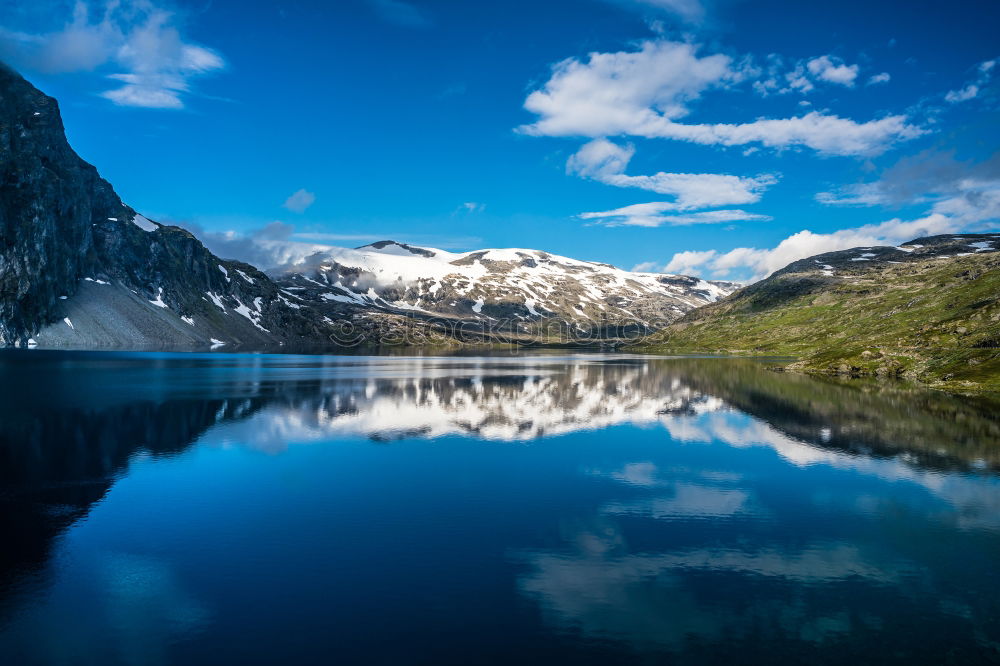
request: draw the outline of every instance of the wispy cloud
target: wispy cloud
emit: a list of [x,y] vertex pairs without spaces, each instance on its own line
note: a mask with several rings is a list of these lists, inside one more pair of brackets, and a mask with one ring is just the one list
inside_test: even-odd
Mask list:
[[704,4],[699,0],[610,0],[617,4],[638,9],[666,11],[690,23],[700,23],[706,18],[706,10]]
[[837,206],[899,206],[938,200],[959,195],[966,192],[975,197],[973,183],[1000,181],[1000,152],[995,153],[987,159],[976,163],[956,160],[954,151],[942,151],[929,149],[901,159],[894,165],[884,171],[878,180],[850,185],[832,190],[818,193],[815,198],[820,203]]
[[299,189],[287,198],[283,204],[284,208],[297,213],[302,213],[307,209],[315,202],[316,198],[315,194],[304,189]]
[[234,230],[211,230],[196,222],[163,220],[164,223],[175,224],[188,230],[201,240],[210,251],[223,258],[243,261],[264,270],[300,261],[317,253],[323,253],[346,247],[356,247],[383,240],[394,240],[418,246],[427,246],[444,249],[470,250],[482,246],[482,238],[475,236],[424,235],[393,231],[358,233],[300,232],[294,225],[281,221],[273,221],[264,225],[240,231]]
[[[19,32],[0,27],[0,56],[18,67],[48,73],[63,73],[81,71],[102,71],[118,86],[99,93],[117,105],[165,109],[180,109],[184,107],[183,96],[191,91],[191,79],[225,68],[223,56],[212,49],[187,41],[182,34],[180,22],[176,14],[145,0],[109,0],[103,3],[91,3],[77,0],[70,17],[52,16],[54,20],[64,22],[51,31],[38,33]],[[52,7],[39,3],[36,12],[52,12]]]
[[467,250],[481,247],[483,239],[477,236],[451,236],[411,234],[413,233],[388,231],[368,234],[339,234],[320,232],[307,232],[295,233],[293,238],[308,241],[336,243],[353,242],[369,243],[384,240],[392,240],[418,246],[430,246],[442,249],[454,249]]
[[567,172],[618,187],[637,188],[674,196],[675,201],[655,204],[665,210],[681,211],[730,205],[743,205],[759,201],[764,189],[778,181],[773,174],[764,174],[754,177],[742,177],[733,175],[704,173],[698,174],[661,172],[651,175],[630,176],[624,172],[634,153],[633,145],[621,146],[605,139],[596,139],[586,144],[567,161]]
[[968,101],[977,97],[985,86],[989,83],[990,77],[996,66],[998,60],[994,59],[982,62],[977,67],[977,73],[975,79],[968,83],[962,88],[950,91],[945,96],[946,101],[953,104]]
[[419,9],[413,4],[399,0],[369,0],[375,10],[384,20],[401,26],[413,28],[425,28],[432,25],[430,19]]
[[826,205],[851,206],[872,206],[886,203],[884,194],[877,183],[859,183],[841,187],[836,190],[817,193],[815,200]]
[[652,202],[648,203],[636,204],[608,211],[583,213],[579,217],[585,220],[592,220],[605,226],[633,226],[648,227],[671,226],[684,226],[742,221],[766,221],[772,219],[770,216],[752,213],[740,209],[703,211],[688,213],[673,213],[676,209],[674,204],[667,202]]
[[902,159],[885,171],[877,181],[853,185],[817,195],[817,200],[827,205],[876,206],[893,206],[922,203],[928,206],[921,215],[912,219],[895,218],[827,233],[818,233],[805,229],[789,236],[771,248],[739,247],[729,251],[705,250],[677,252],[664,266],[644,261],[645,269],[701,275],[708,277],[757,280],[767,276],[794,261],[821,253],[858,247],[896,245],[925,235],[992,230],[1000,228],[1000,151],[980,162],[964,162],[956,160],[953,152],[928,150]]
[[273,221],[261,227],[242,232],[233,230],[219,231],[209,230],[194,222],[177,222],[176,224],[188,230],[201,240],[209,250],[218,256],[225,259],[244,261],[261,269],[266,269],[286,263],[293,259],[307,256],[323,249],[321,245],[300,242],[293,240],[294,226],[280,221]]

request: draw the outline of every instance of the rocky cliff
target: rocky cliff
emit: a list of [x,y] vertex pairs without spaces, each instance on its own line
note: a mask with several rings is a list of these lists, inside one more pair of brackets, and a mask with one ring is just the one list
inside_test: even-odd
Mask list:
[[187,231],[150,221],[119,200],[111,185],[73,151],[66,140],[57,102],[36,89],[14,71],[0,64],[0,344],[22,346],[36,343],[86,345],[208,344],[229,343],[274,344],[291,340],[314,339],[323,333],[313,320],[281,295],[268,278],[249,265],[218,259]]

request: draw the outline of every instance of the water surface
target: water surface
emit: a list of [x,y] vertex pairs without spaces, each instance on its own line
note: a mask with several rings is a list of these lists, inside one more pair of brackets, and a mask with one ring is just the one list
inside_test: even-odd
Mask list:
[[992,663],[1000,661],[1000,418],[995,404],[889,384],[825,381],[768,371],[766,364],[728,359],[662,359],[632,356],[350,357],[20,351],[0,354],[0,530],[0,664],[249,664],[814,663]]

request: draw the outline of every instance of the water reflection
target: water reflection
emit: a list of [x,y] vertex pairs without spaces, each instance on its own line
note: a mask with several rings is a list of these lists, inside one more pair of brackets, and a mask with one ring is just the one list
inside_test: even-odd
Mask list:
[[[343,460],[344,472],[357,475],[350,507],[382,507],[386,466],[431,464],[420,477],[399,479],[414,494],[391,509],[357,509],[365,519],[339,514],[296,486],[277,487],[266,520],[286,540],[241,550],[225,542],[204,545],[256,577],[276,569],[303,550],[335,562],[349,543],[369,560],[383,562],[380,576],[406,578],[408,560],[384,561],[385,539],[406,539],[399,512],[413,513],[414,541],[442,558],[457,533],[489,532],[495,541],[488,552],[463,542],[459,563],[428,583],[442,595],[462,567],[473,571],[438,619],[449,623],[475,612],[487,580],[511,594],[493,600],[490,623],[508,626],[506,658],[531,662],[539,635],[552,646],[547,659],[669,652],[694,660],[806,658],[823,645],[835,662],[866,643],[893,660],[941,655],[973,661],[1000,656],[1000,583],[993,565],[1000,541],[1000,410],[986,402],[893,385],[824,381],[772,372],[762,364],[728,359],[650,359],[631,356],[439,357],[333,357],[11,353],[0,358],[0,382],[20,389],[0,406],[0,607],[0,662],[9,653],[28,663],[63,663],[88,650],[101,630],[116,649],[101,656],[106,663],[168,663],[176,642],[207,648],[226,616],[189,574],[192,544],[160,540],[157,533],[103,514],[93,520],[111,535],[132,529],[152,547],[89,551],[66,542],[121,479],[136,477],[168,494],[180,486],[224,522],[244,521],[241,505],[214,507],[211,487],[184,483],[241,474],[265,474],[270,461],[359,439],[393,444],[371,469]],[[317,462],[295,472],[302,487],[329,488],[332,469]],[[106,625],[72,627],[87,598],[102,598]],[[400,440],[455,440],[463,444],[445,457],[422,448],[417,458]],[[384,615],[405,602],[409,583],[369,602]],[[341,535],[334,543],[288,529],[309,514],[322,532]],[[476,477],[488,489],[470,514],[463,476]],[[180,520],[170,505],[142,505],[157,520]],[[455,658],[442,643],[432,645],[442,664]],[[195,449],[223,455],[206,461],[186,455]],[[44,636],[64,631],[58,650]],[[254,455],[251,459],[225,457],[231,449]],[[275,613],[298,614],[275,599]],[[284,572],[283,584],[295,589],[295,574]],[[469,634],[481,643],[497,636]],[[241,501],[255,502],[258,486]],[[145,466],[147,459],[177,466]],[[315,579],[302,585],[337,586]],[[530,512],[510,512],[527,501]]]
[[[623,488],[585,519],[562,525],[559,546],[516,552],[525,569],[518,582],[523,593],[537,602],[550,623],[564,632],[629,643],[634,649],[702,654],[702,658],[754,660],[758,658],[812,654],[810,645],[827,651],[832,662],[841,661],[854,646],[880,644],[879,652],[896,660],[927,659],[926,649],[940,656],[951,651],[956,663],[997,658],[1000,634],[996,624],[998,579],[991,561],[1000,545],[1000,486],[995,479],[936,473],[931,479],[914,470],[904,474],[894,462],[890,471],[871,466],[835,467],[850,475],[829,474],[824,461],[800,479],[755,467],[715,470],[694,464],[662,470],[650,462],[631,462],[617,470],[590,472]],[[712,463],[707,439],[690,459]],[[894,482],[888,493],[880,479]],[[913,626],[926,633],[914,638]]]

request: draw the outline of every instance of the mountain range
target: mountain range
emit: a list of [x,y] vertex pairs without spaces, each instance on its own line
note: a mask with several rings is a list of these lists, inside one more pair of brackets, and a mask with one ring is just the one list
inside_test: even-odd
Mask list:
[[313,310],[332,317],[377,312],[400,314],[423,320],[462,322],[468,330],[487,330],[512,334],[545,333],[548,322],[566,323],[578,332],[606,338],[610,327],[632,327],[638,330],[655,330],[695,308],[733,292],[740,285],[729,282],[711,282],[692,277],[626,271],[607,264],[572,259],[532,249],[490,249],[456,254],[387,240],[354,249],[339,249],[317,253],[299,262],[268,271],[282,289]]
[[264,271],[243,262],[219,258],[187,230],[150,220],[122,202],[111,186],[68,145],[57,103],[6,66],[0,69],[0,346],[147,348],[157,347],[257,349],[391,344],[452,344],[458,341],[495,342],[603,343],[646,352],[719,352],[790,357],[788,368],[820,373],[906,377],[958,390],[1000,390],[1000,234],[962,234],[919,238],[896,247],[864,247],[822,254],[794,262],[765,279],[747,286],[686,276],[626,271],[604,263],[573,259],[533,249],[487,249],[459,253],[387,240],[356,248],[317,248],[315,253]]
[[606,264],[576,260],[530,249],[492,249],[458,254],[386,240],[356,249],[328,249],[265,274],[252,265],[216,257],[188,230],[151,221],[121,201],[110,184],[68,146],[57,103],[10,69],[0,65],[0,227],[4,243],[0,252],[0,345],[66,347],[237,346],[248,348],[412,341],[413,330],[431,334],[438,343],[456,339],[535,339],[574,335],[602,339],[621,332],[646,333],[737,289],[738,284],[681,276],[628,272]]

